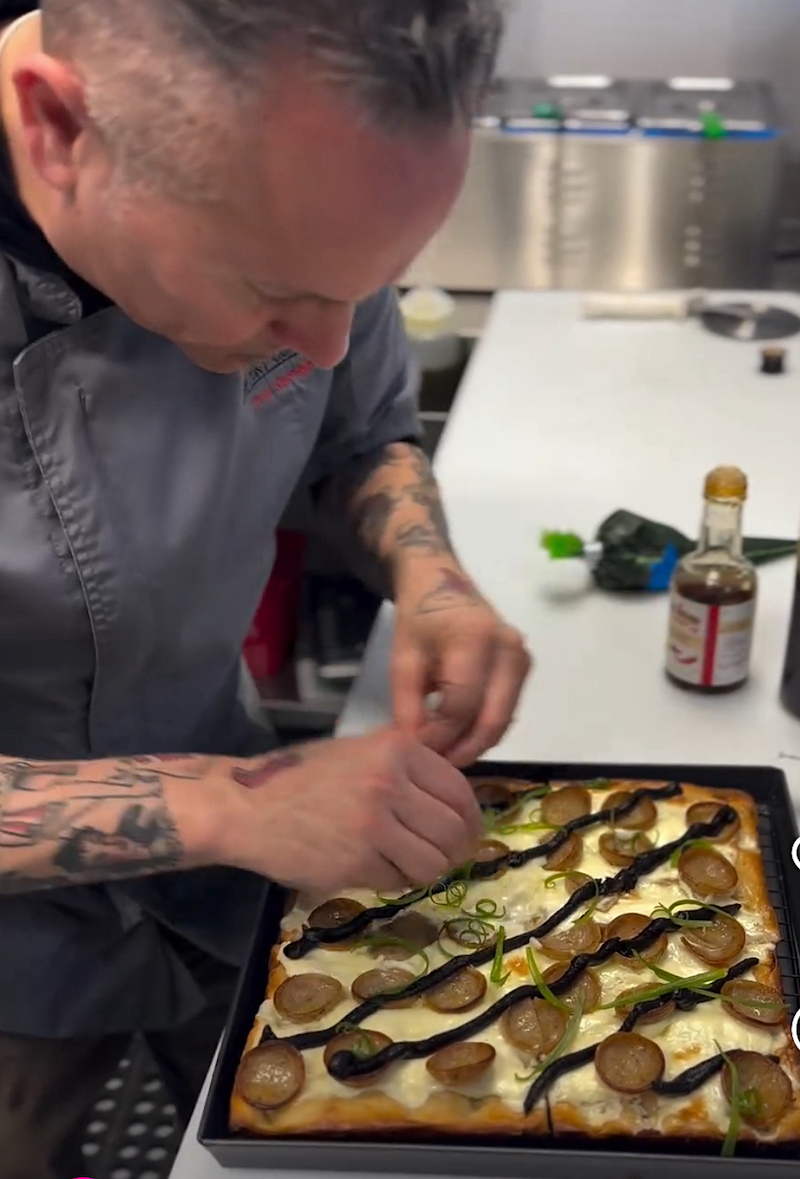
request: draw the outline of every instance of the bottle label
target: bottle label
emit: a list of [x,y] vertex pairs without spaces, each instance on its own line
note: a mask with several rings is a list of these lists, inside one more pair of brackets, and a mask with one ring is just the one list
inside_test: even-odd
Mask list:
[[674,677],[688,684],[704,687],[723,687],[739,683],[747,677],[753,634],[755,599],[734,605],[720,606],[692,601],[673,591],[671,602],[667,663],[667,670]]

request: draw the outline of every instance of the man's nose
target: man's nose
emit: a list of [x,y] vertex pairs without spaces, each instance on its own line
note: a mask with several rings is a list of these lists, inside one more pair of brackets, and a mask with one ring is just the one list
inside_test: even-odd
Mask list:
[[283,316],[274,318],[269,326],[270,334],[276,343],[300,353],[319,368],[330,369],[339,363],[347,354],[355,307],[352,303],[329,306],[298,306]]

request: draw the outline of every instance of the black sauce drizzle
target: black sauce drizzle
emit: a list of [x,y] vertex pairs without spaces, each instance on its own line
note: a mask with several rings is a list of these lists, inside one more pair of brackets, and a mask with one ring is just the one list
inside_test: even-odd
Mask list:
[[[494,1003],[464,1024],[419,1041],[397,1041],[366,1059],[348,1051],[337,1052],[328,1064],[330,1074],[340,1080],[367,1075],[391,1063],[404,1059],[414,1059],[430,1055],[441,1048],[470,1037],[491,1025],[509,1009],[525,999],[542,997],[537,985],[526,984],[509,991]],[[618,938],[607,939],[594,953],[576,955],[562,976],[550,985],[556,995],[569,990],[587,968],[601,965],[618,952],[628,957],[647,948],[662,934],[681,928],[681,921],[688,918],[713,920],[715,914],[710,910],[695,909],[676,914],[676,920],[667,917],[654,919],[634,938],[625,940]],[[332,1028],[288,1036],[284,1041],[301,1050],[322,1046],[341,1033],[341,1024]],[[347,1018],[348,1026],[359,1021],[364,1004]],[[726,907],[725,912],[739,912],[740,905]],[[403,993],[408,994],[420,979]],[[527,942],[531,934],[520,935]],[[275,1039],[271,1033],[267,1038]]]
[[[731,822],[732,808],[723,806],[710,822],[693,824],[678,840],[640,855],[629,865],[612,877],[589,881],[574,892],[564,905],[537,927],[504,940],[504,954],[525,948],[531,939],[545,936],[584,904],[597,896],[604,897],[631,891],[640,877],[669,859],[675,849],[688,840],[716,835]],[[493,960],[496,948],[492,945],[484,949],[456,956],[427,974],[417,979],[401,990],[366,1000],[352,1011],[345,1022],[349,1025],[356,1025],[377,1012],[388,1002],[418,997],[468,966],[482,966]],[[315,1047],[328,1042],[342,1028],[340,1023],[335,1029],[305,1033],[289,1039],[299,1049]],[[260,1042],[264,1043],[275,1038],[270,1026],[265,1026]],[[741,905],[727,906],[726,911],[732,916],[740,911]],[[670,921],[663,929],[671,931],[677,927]],[[649,925],[639,936],[648,933]]]
[[[450,876],[436,883],[430,890],[430,895],[439,895],[457,880],[465,879],[476,880],[493,877],[503,867],[516,869],[537,858],[545,857],[563,845],[572,833],[627,814],[644,798],[665,800],[682,794],[680,783],[672,782],[663,787],[638,789],[632,793],[629,800],[613,808],[608,808],[570,820],[548,840],[523,851],[514,851],[490,861],[474,863],[468,876]],[[415,890],[389,904],[383,904],[366,909],[347,923],[330,929],[307,928],[300,937],[286,946],[283,951],[290,960],[299,960],[321,944],[332,944],[352,939],[374,922],[389,920],[419,899],[419,890]],[[688,834],[697,827],[708,828],[711,824],[696,824],[676,843],[669,845],[672,850],[688,838],[701,838]],[[574,894],[572,899],[583,891],[584,895],[577,903],[576,908],[595,895],[595,891],[587,892],[588,884]],[[733,821],[735,814],[731,807],[724,806],[727,824]],[[704,830],[703,834],[718,834],[726,824],[719,824],[713,832]],[[716,824],[721,812],[712,820]]]
[[[641,877],[669,859],[674,851],[686,841],[718,834],[731,820],[731,808],[724,806],[710,822],[693,824],[678,840],[640,855],[628,866],[609,878],[589,881],[574,892],[565,904],[537,927],[504,940],[504,954],[525,948],[531,939],[544,937],[584,904],[597,896],[604,897],[631,891]],[[386,1003],[420,996],[468,966],[478,967],[493,960],[496,948],[492,945],[468,954],[456,955],[447,962],[414,981],[401,990],[369,999],[354,1009],[347,1017],[347,1024],[358,1024],[381,1009]],[[319,1037],[326,1034],[329,1040],[336,1029],[328,1029],[324,1032],[309,1032],[290,1039],[298,1048],[315,1047],[328,1041]],[[262,1034],[262,1043],[274,1037],[268,1026]],[[741,906],[737,904],[724,909],[731,915],[739,913]],[[671,931],[678,927],[668,921],[662,930]],[[645,935],[652,926],[647,926],[639,936]],[[566,974],[560,982],[567,987],[565,982]]]
[[[720,992],[725,983],[746,973],[759,963],[757,958],[747,958],[731,966],[724,977],[707,988],[708,995],[701,995],[697,992],[678,987],[672,992],[655,999],[636,1004],[622,1022],[620,1030],[626,1032],[632,1031],[640,1019],[648,1012],[656,1009],[673,1000],[680,1011],[688,1011],[703,1003],[712,1001],[711,996]],[[560,1077],[593,1061],[601,1042],[560,1058],[543,1070],[530,1086],[524,1102],[524,1110],[527,1115]],[[652,1088],[664,1096],[685,1096],[702,1087],[723,1066],[724,1058],[718,1055],[688,1069],[671,1080],[659,1082]],[[342,1053],[337,1053],[331,1064],[335,1062]]]

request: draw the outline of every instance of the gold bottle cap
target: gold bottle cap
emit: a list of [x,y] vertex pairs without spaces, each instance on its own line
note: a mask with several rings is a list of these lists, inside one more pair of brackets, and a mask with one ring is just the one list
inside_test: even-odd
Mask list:
[[709,499],[736,499],[743,500],[747,499],[748,485],[747,477],[739,468],[732,466],[721,466],[708,473],[705,484],[705,497]]

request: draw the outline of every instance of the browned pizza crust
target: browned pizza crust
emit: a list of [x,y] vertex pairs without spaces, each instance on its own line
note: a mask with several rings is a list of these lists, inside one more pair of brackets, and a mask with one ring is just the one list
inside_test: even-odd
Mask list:
[[[325,1098],[300,1097],[283,1108],[269,1112],[253,1108],[235,1091],[231,1098],[230,1129],[262,1136],[330,1136],[390,1134],[410,1137],[423,1132],[446,1137],[450,1135],[527,1135],[536,1136],[581,1134],[596,1138],[625,1135],[720,1140],[720,1128],[708,1119],[702,1089],[669,1114],[669,1101],[650,1093],[624,1104],[621,1115],[600,1123],[587,1119],[578,1105],[552,1102],[548,1113],[544,1102],[527,1117],[508,1107],[497,1097],[473,1098],[444,1088],[431,1094],[419,1108],[407,1108],[381,1090],[379,1081],[374,1088]],[[746,909],[760,913],[764,930],[777,939],[780,929],[769,896],[758,846],[758,819],[754,801],[747,793],[682,784],[682,795],[668,804],[685,810],[697,801],[728,802],[737,809],[741,823],[737,861],[739,880],[737,897]],[[743,1124],[740,1138],[779,1142],[800,1141],[800,1104],[798,1100],[768,1133],[757,1134]],[[800,1094],[800,1057],[790,1041],[790,1012],[784,1023],[789,1042],[778,1054],[782,1065]],[[782,982],[774,952],[754,971],[754,978],[782,993]],[[286,975],[278,945],[272,952],[266,999],[271,999]],[[662,786],[664,782],[614,781],[614,790]],[[257,1018],[246,1043],[245,1052],[258,1045],[264,1023]],[[662,1122],[660,1131],[653,1130],[646,1114],[657,1102]],[[502,779],[514,793],[524,794],[534,783]],[[295,938],[302,930],[284,927],[280,944]],[[413,1036],[414,1008],[409,1008],[409,1034]],[[740,845],[752,842],[754,851]]]

